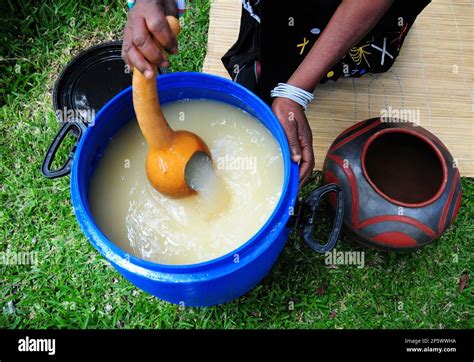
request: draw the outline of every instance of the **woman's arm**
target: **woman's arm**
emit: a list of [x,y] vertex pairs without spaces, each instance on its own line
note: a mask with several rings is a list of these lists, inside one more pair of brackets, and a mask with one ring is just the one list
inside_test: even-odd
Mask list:
[[[303,61],[290,78],[287,83],[301,88],[311,92],[327,72],[331,68],[347,54],[349,50],[363,38],[377,23],[393,3],[393,0],[343,0],[319,38]],[[305,115],[300,105],[291,100],[284,98],[276,98],[272,104],[272,108],[282,124],[288,139],[292,158],[296,162],[300,161],[300,183],[305,184],[314,166],[314,156],[312,146],[312,133]]]
[[312,91],[328,71],[330,69],[347,54],[350,49],[355,45],[373,28],[393,3],[393,0],[344,0],[337,9],[327,26],[308,54],[288,81],[289,84],[294,85],[309,91]]

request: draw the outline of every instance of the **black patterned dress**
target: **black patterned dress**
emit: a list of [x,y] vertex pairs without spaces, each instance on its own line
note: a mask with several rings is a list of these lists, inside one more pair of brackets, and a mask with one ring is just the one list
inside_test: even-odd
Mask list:
[[[244,0],[238,40],[221,59],[233,80],[252,90],[268,103],[271,103],[270,92],[279,82],[286,82],[307,54],[326,26],[341,2],[340,0],[294,0],[289,7],[287,2],[280,2],[268,0]],[[334,81],[341,77],[359,77],[365,74],[385,72],[391,67],[399,54],[405,38],[419,13],[429,4],[430,0],[394,0],[394,2],[375,27],[332,68],[326,73],[321,82]]]

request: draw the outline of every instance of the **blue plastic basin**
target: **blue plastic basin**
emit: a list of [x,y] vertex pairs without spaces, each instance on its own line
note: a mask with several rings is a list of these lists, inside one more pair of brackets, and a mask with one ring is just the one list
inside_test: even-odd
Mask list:
[[97,114],[94,125],[89,127],[81,139],[75,154],[71,177],[71,193],[73,206],[79,223],[84,233],[93,245],[122,275],[139,288],[169,302],[191,306],[208,306],[222,303],[238,297],[250,290],[267,274],[279,255],[288,237],[290,230],[287,223],[296,200],[298,188],[298,166],[291,161],[286,139],[283,129],[269,107],[255,95],[240,85],[220,77],[199,73],[175,73],[159,76],[158,87],[160,100],[163,104],[185,99],[209,99],[223,102],[241,108],[261,121],[274,136],[280,147],[283,156],[284,168],[284,181],[282,195],[271,217],[253,237],[237,249],[222,257],[198,264],[184,265],[165,265],[143,260],[126,253],[105,236],[95,222],[90,210],[88,197],[89,181],[102,154],[109,140],[122,126],[135,117],[132,101],[132,89],[128,88],[109,101]]

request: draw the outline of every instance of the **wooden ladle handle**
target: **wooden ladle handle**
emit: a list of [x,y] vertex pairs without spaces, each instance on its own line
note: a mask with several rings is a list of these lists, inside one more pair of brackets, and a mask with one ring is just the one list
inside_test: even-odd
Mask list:
[[[140,128],[148,144],[153,147],[158,148],[167,148],[173,142],[174,136],[174,132],[168,124],[161,110],[157,90],[157,85],[156,76],[149,80],[136,67],[133,71],[132,85],[133,93],[133,102],[136,115]],[[177,36],[180,31],[179,20],[172,16],[167,16],[168,23],[174,35]],[[162,49],[161,43],[156,44]]]

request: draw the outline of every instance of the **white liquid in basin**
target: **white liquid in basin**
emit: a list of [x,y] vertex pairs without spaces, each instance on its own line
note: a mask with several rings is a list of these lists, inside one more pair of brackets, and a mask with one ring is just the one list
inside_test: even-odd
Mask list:
[[210,176],[199,184],[200,191],[198,195],[180,199],[171,199],[159,193],[149,184],[145,170],[145,161],[148,148],[136,121],[129,122],[110,140],[91,180],[89,192],[90,207],[96,223],[109,239],[127,252],[143,259],[165,264],[189,264],[202,262],[222,256],[236,249],[251,238],[269,218],[280,198],[283,184],[283,161],[278,143],[267,129],[256,119],[237,108],[218,102],[203,100],[193,100],[165,105],[163,111],[172,128],[192,131],[200,136],[208,145],[213,158],[217,180]]

